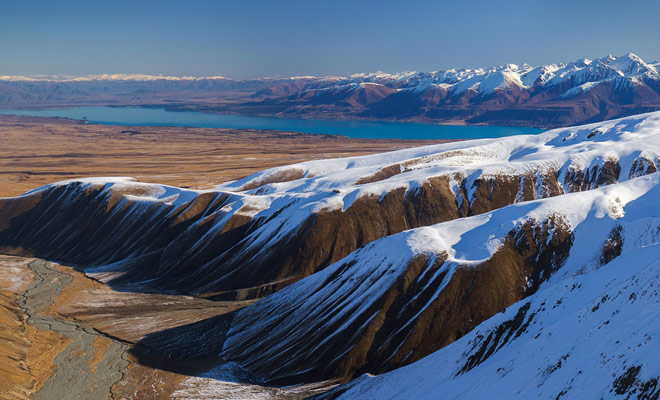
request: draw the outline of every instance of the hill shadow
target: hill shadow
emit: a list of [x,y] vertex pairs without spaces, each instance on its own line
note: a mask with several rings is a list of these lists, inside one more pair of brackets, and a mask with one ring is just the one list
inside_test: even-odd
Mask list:
[[138,363],[151,368],[163,370],[189,376],[209,378],[240,384],[249,384],[275,388],[279,386],[265,384],[257,378],[234,363],[223,359],[220,355],[235,312],[231,312],[189,324],[152,333],[136,343],[130,352],[136,358]]

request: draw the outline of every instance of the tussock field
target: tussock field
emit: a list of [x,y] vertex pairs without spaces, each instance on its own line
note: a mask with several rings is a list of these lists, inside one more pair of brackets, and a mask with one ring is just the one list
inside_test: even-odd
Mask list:
[[361,155],[442,142],[438,141],[400,140],[366,140],[326,135],[311,135],[294,132],[176,127],[135,127],[85,124],[81,122],[55,118],[24,117],[1,115],[0,120],[0,197],[15,196],[40,186],[57,181],[88,176],[131,176],[143,181],[197,189],[207,189],[223,182],[240,178],[267,168],[295,163],[306,160]]

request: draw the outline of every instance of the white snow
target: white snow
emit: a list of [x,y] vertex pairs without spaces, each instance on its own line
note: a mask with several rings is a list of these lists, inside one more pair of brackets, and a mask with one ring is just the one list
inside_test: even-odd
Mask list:
[[158,80],[179,81],[212,80],[227,80],[228,78],[221,76],[208,76],[204,77],[184,76],[171,76],[159,75],[137,74],[95,74],[97,75],[74,76],[64,75],[66,76],[50,75],[22,76],[10,75],[0,75],[0,81],[5,81],[18,82],[22,81],[39,82],[78,82],[101,81],[154,81]]
[[[281,80],[308,80],[310,84],[298,94],[303,96],[307,92],[322,92],[332,90],[353,90],[368,84],[379,84],[398,90],[408,90],[421,92],[440,87],[455,95],[460,95],[470,90],[482,96],[489,96],[499,90],[506,91],[515,88],[527,89],[538,83],[546,90],[570,80],[571,89],[564,92],[559,98],[568,98],[585,91],[597,83],[606,82],[614,82],[618,78],[626,82],[637,83],[643,82],[645,78],[660,79],[660,62],[646,63],[635,54],[629,53],[619,57],[609,56],[593,60],[583,59],[574,62],[539,66],[508,64],[495,67],[471,69],[467,68],[425,72],[406,71],[397,73],[388,73],[380,71],[373,73],[358,73],[346,77],[326,76],[322,77],[308,76],[296,76],[288,78],[280,78],[272,77],[257,79],[262,81]],[[162,80],[175,81],[230,80],[222,76],[195,77],[191,76],[173,76],[138,74],[100,74],[83,76],[61,76],[49,75],[27,76],[0,75],[0,81],[17,82],[82,82],[105,81],[153,81]]]
[[561,98],[570,98],[575,97],[589,90],[593,87],[597,85],[602,82],[586,82],[586,83],[574,87],[566,91],[559,96]]
[[[224,348],[234,359],[249,358],[256,350],[248,346],[241,355],[233,349],[269,334],[285,337],[277,346],[258,353],[261,358],[288,351],[301,341],[312,339],[316,346],[324,346],[333,335],[346,334],[343,329],[364,312],[400,279],[412,257],[419,254],[436,255],[446,252],[450,255],[442,270],[452,273],[455,266],[480,263],[496,252],[503,237],[518,224],[531,220],[540,221],[559,216],[574,231],[575,241],[567,261],[533,296],[485,322],[467,336],[416,363],[379,377],[364,377],[351,384],[352,389],[341,398],[389,399],[480,398],[552,398],[565,389],[572,398],[608,397],[613,379],[631,365],[644,364],[642,377],[651,378],[660,366],[655,356],[660,338],[660,322],[654,310],[660,302],[660,231],[660,209],[656,206],[660,193],[660,174],[656,173],[598,189],[512,205],[481,215],[411,230],[377,240],[322,271],[300,281],[237,313]],[[525,302],[532,302],[531,311],[537,315],[526,332],[509,343],[480,365],[464,374],[459,373],[467,359],[495,326],[513,317]],[[623,256],[602,268],[599,263],[600,252],[614,226],[621,226],[624,233]],[[334,332],[321,337],[313,335],[338,321],[343,322]],[[630,298],[634,292],[639,303],[632,305]],[[289,315],[283,322],[277,318],[283,314]],[[601,302],[597,313],[591,310]]]
[[[413,364],[377,377],[364,376],[348,385],[352,388],[339,398],[384,399],[470,399],[493,398],[522,399],[532,398],[555,399],[560,393],[567,398],[616,398],[613,382],[631,367],[641,367],[636,390],[646,381],[659,376],[660,364],[655,356],[660,349],[660,320],[656,313],[660,299],[660,237],[657,228],[660,224],[660,213],[656,206],[660,190],[658,173],[587,193],[567,195],[565,199],[550,199],[537,202],[570,216],[575,227],[575,243],[568,261],[556,275],[536,293],[483,323],[469,334],[435,353]],[[467,372],[461,372],[468,360],[500,324],[511,319],[527,303],[531,303],[526,318],[533,318],[526,330],[496,350],[493,355]],[[593,261],[615,223],[623,227],[624,246],[622,255],[602,267]],[[606,211],[608,200],[621,199],[626,216],[608,216]],[[591,197],[591,208],[586,207],[584,197]]]
[[326,91],[357,83],[374,82],[399,90],[421,92],[438,87],[444,88],[452,95],[460,95],[470,90],[482,96],[490,96],[498,90],[506,91],[515,88],[527,89],[536,84],[546,89],[568,82],[571,86],[558,98],[568,98],[579,94],[599,83],[606,82],[621,85],[621,81],[638,84],[647,78],[660,80],[659,63],[646,63],[635,54],[629,53],[619,57],[609,56],[593,60],[583,59],[574,62],[539,66],[509,64],[488,68],[464,69],[450,69],[442,71],[424,72],[405,72],[390,74],[382,72],[355,74],[347,78],[338,78],[335,86],[327,86]]

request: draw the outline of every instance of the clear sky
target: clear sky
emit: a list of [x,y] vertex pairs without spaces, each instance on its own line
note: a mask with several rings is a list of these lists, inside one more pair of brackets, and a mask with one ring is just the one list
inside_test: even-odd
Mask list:
[[515,1],[349,0],[236,0],[138,1],[0,0],[0,75],[135,73],[178,75],[221,75],[238,79],[271,76],[317,75],[345,75],[358,72],[430,71],[455,67],[473,67],[515,63],[543,64],[634,52],[647,61],[660,60],[660,1],[630,0],[626,1],[534,0]]

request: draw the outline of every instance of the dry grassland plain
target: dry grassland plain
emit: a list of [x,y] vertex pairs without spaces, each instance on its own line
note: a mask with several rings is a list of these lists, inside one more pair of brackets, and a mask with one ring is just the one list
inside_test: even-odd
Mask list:
[[240,130],[207,128],[124,126],[99,125],[55,118],[22,117],[1,115],[0,123],[0,197],[16,196],[34,188],[57,181],[90,176],[131,176],[141,181],[197,189],[207,189],[225,181],[237,179],[267,168],[315,159],[354,156],[438,143],[443,141],[353,139],[340,136],[306,134],[267,130]]

